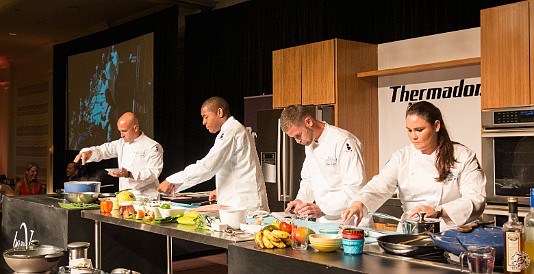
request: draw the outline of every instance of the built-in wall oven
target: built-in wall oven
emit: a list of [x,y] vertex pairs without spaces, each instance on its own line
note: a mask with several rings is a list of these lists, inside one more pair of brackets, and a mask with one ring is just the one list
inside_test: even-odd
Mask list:
[[486,188],[488,204],[506,204],[507,197],[512,196],[518,197],[520,205],[529,205],[529,201],[530,188],[534,187],[534,106],[527,106],[525,107],[519,107],[498,109],[484,110],[481,116],[483,129],[481,134],[482,140],[482,166],[487,178],[487,183]]

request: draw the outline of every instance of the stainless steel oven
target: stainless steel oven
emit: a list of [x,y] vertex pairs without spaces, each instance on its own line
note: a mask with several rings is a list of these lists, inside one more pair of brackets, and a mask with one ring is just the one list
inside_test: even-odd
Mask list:
[[511,196],[515,196],[519,198],[519,203],[525,205],[529,205],[529,200],[530,188],[534,187],[534,106],[528,106],[524,107],[520,107],[486,110],[482,111],[482,166],[485,172],[487,179],[486,191],[488,203],[497,203],[506,204],[507,197]]

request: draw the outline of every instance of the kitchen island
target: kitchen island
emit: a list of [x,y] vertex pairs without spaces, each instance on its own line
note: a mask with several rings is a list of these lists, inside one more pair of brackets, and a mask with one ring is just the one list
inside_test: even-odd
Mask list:
[[[307,251],[296,251],[291,248],[277,249],[262,249],[255,247],[252,235],[239,232],[233,236],[226,233],[195,229],[194,227],[176,224],[148,224],[125,219],[104,216],[95,210],[85,210],[81,213],[85,218],[129,229],[140,230],[165,236],[169,239],[175,238],[227,248],[228,252],[228,273],[236,274],[255,273],[264,274],[281,273],[301,274],[320,273],[401,273],[411,274],[436,273],[440,274],[461,272],[459,265],[449,264],[441,255],[437,255],[441,259],[424,260],[420,258],[413,258],[387,254],[375,243],[365,245],[364,254],[355,256],[344,255],[342,249],[329,253],[319,252],[309,245]],[[173,273],[169,263],[167,273]],[[167,257],[171,256],[168,252]]]
[[243,274],[247,273],[264,274],[281,273],[302,274],[343,273],[352,274],[357,273],[382,274],[386,273],[405,274],[421,274],[434,273],[438,274],[455,273],[461,273],[459,266],[450,264],[388,254],[384,253],[376,243],[365,245],[364,254],[360,255],[344,255],[343,250],[339,248],[336,252],[322,253],[310,246],[304,251],[298,251],[291,248],[277,249],[260,249],[254,246],[253,241],[229,246],[228,255],[228,272],[234,274]]

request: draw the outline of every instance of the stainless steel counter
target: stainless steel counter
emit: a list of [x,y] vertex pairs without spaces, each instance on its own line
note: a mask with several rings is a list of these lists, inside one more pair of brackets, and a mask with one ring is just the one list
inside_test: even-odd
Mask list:
[[127,228],[166,236],[167,240],[167,273],[172,273],[172,238],[176,238],[199,243],[226,248],[231,244],[253,240],[253,235],[240,232],[233,235],[223,232],[218,232],[207,230],[197,229],[193,226],[173,223],[156,224],[146,223],[139,221],[112,217],[102,215],[99,210],[84,210],[81,214],[83,218],[90,219],[95,221],[95,264],[98,269],[102,263],[101,254],[101,223],[105,223],[117,226],[121,226]]
[[313,247],[309,247],[306,251],[296,251],[290,248],[280,249],[261,249],[254,247],[254,242],[247,242],[229,246],[228,256],[228,266],[229,273],[236,274],[252,273],[259,274],[281,273],[304,274],[315,273],[313,274],[328,273],[381,273],[418,274],[435,273],[440,274],[460,272],[459,266],[438,262],[433,262],[414,258],[392,255],[384,253],[377,244],[371,244],[365,246],[364,254],[355,256],[344,255],[343,251],[340,249],[335,252],[325,253],[316,251]]

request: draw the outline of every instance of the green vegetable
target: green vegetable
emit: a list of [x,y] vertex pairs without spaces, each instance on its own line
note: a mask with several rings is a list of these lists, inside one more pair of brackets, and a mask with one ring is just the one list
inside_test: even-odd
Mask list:
[[177,222],[178,217],[167,217],[163,218],[156,218],[153,220],[152,221],[153,224],[170,223]]
[[170,209],[171,208],[170,204],[164,203],[166,204],[162,204],[160,207],[160,208],[165,209]]

